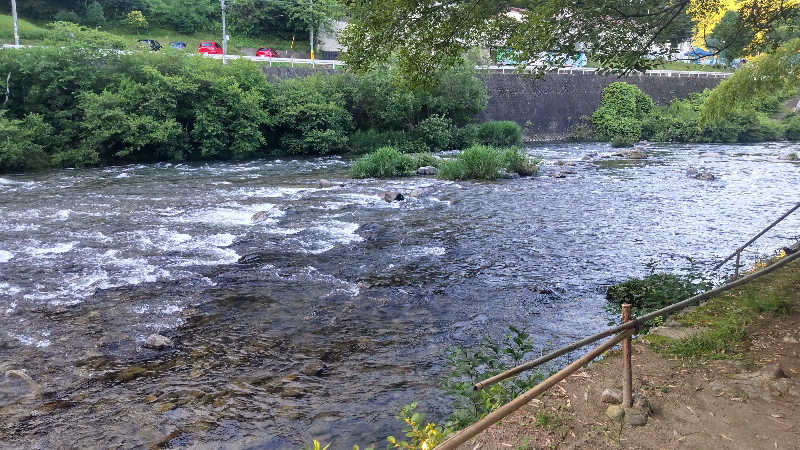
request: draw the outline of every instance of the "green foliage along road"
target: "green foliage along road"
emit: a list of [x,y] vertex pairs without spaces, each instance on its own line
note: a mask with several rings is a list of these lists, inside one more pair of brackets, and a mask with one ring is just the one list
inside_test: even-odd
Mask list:
[[349,152],[357,142],[359,152],[374,151],[388,138],[407,150],[436,150],[454,145],[453,136],[465,135],[462,131],[487,104],[486,84],[475,76],[474,69],[465,65],[443,75],[438,88],[431,91],[410,90],[395,82],[392,70],[383,70],[363,76],[344,74],[284,80],[276,84],[269,83],[257,64],[241,60],[225,66],[214,60],[175,51],[124,54],[90,47],[104,47],[106,43],[96,41],[97,31],[79,34],[80,46],[0,51],[0,90],[9,92],[0,120],[4,138],[0,142],[0,171],[19,171],[52,167],[97,165],[157,161],[187,161],[252,158],[285,153],[309,156]]

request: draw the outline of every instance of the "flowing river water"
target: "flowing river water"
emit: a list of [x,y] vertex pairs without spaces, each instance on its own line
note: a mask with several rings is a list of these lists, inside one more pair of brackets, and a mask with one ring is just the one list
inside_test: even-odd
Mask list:
[[[645,272],[645,264],[654,259],[667,270],[687,267],[687,257],[706,270],[798,201],[800,165],[779,160],[779,155],[798,150],[789,143],[743,146],[651,145],[645,161],[617,159],[601,144],[542,145],[527,150],[545,159],[538,177],[492,182],[449,182],[423,176],[391,180],[348,180],[348,161],[337,158],[187,165],[155,164],[2,176],[0,187],[0,448],[133,448],[197,446],[203,448],[298,448],[316,438],[339,448],[378,442],[402,429],[394,417],[402,406],[416,399],[432,419],[443,420],[450,404],[436,385],[449,347],[476,345],[485,334],[501,334],[509,323],[522,326],[534,336],[537,352],[585,336],[605,326],[604,293],[607,285]],[[794,215],[759,241],[746,260],[791,243],[800,228],[800,215]],[[163,352],[142,347],[145,338],[156,331],[172,338],[176,347]],[[718,179],[704,182],[685,175],[688,166],[708,169]],[[388,189],[416,195],[402,202],[387,203],[379,195]],[[551,177],[555,171],[571,172],[564,178]]]

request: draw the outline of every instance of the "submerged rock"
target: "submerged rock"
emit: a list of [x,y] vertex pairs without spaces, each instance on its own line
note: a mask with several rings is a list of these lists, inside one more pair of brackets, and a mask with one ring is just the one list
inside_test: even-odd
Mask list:
[[382,194],[382,198],[386,201],[389,202],[398,201],[402,201],[406,198],[401,193],[394,191],[387,191]]
[[252,223],[260,223],[265,221],[269,219],[271,210],[272,209],[264,211],[255,212],[251,218]]
[[143,345],[146,348],[160,350],[173,347],[173,343],[171,339],[159,334],[150,334]]
[[438,168],[431,166],[425,166],[418,168],[416,172],[419,175],[437,175],[438,173]]
[[646,153],[643,151],[634,149],[626,153],[625,154],[626,157],[630,159],[646,159],[647,157]]
[[558,171],[554,173],[553,172],[552,177],[557,178],[566,178],[566,174],[565,173],[561,171]]
[[706,181],[712,181],[716,179],[716,178],[712,173],[708,172],[699,172],[693,177],[696,179]]
[[326,373],[327,369],[326,365],[320,361],[312,361],[307,363],[301,368],[300,372],[307,376],[322,376]]
[[779,156],[779,160],[788,161],[798,161],[800,158],[797,153],[790,153],[786,154],[783,154]]

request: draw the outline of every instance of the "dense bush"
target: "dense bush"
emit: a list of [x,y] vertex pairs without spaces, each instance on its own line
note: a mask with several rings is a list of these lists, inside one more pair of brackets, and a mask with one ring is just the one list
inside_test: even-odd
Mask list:
[[[168,160],[198,160],[248,158],[275,154],[318,155],[355,151],[366,152],[390,145],[405,153],[437,151],[454,146],[455,122],[448,114],[465,114],[482,103],[430,92],[405,90],[385,74],[312,76],[269,83],[256,63],[239,60],[224,66],[217,61],[184,54],[178,59],[172,51],[123,53],[108,50],[125,44],[113,35],[62,21],[50,25],[47,36],[63,45],[0,53],[0,72],[10,74],[9,95],[3,124],[9,131],[18,129],[22,121],[38,119],[51,130],[47,141],[40,151],[12,152],[5,145],[1,170],[21,170],[59,166],[75,166]],[[452,76],[458,79],[476,74],[462,67]],[[449,87],[448,95],[458,94],[455,86]],[[0,81],[0,90],[5,91],[5,76]],[[469,88],[457,95],[473,95]]]
[[5,111],[0,111],[0,171],[12,171],[32,169],[46,166],[48,162],[48,148],[53,130],[51,126],[45,123],[41,115],[37,114],[30,114],[21,120],[10,120],[5,117]]
[[401,153],[395,147],[383,147],[370,154],[363,156],[354,162],[349,174],[354,178],[385,178],[405,176],[411,175],[419,166],[416,166],[414,158],[410,155]]
[[800,116],[795,115],[789,118],[786,123],[785,136],[787,140],[794,141],[800,141]]
[[515,146],[521,144],[522,129],[518,124],[512,121],[490,121],[478,125],[478,139],[481,144],[490,146],[505,147]]
[[479,124],[469,124],[465,126],[454,130],[452,138],[451,146],[456,149],[464,149],[479,143]]
[[595,131],[600,137],[618,144],[633,143],[640,139],[642,128],[642,122],[654,108],[653,100],[636,86],[622,82],[614,82],[604,89],[601,103],[592,116],[592,124]]
[[[632,278],[626,281],[609,287],[606,294],[609,304],[607,309],[615,320],[619,316],[622,304],[626,303],[631,304],[631,310],[633,317],[638,317],[711,289],[711,283],[693,274],[685,275],[666,273],[655,273],[655,267],[651,265],[649,275],[643,278]],[[645,324],[644,329],[648,328],[650,324]]]
[[537,159],[532,159],[519,149],[515,148],[510,148],[502,151],[501,155],[504,168],[510,173],[516,173],[522,176],[532,176],[537,174],[541,160]]
[[433,115],[422,121],[416,128],[415,133],[418,140],[426,147],[428,151],[435,152],[448,149],[451,143],[453,134],[453,123],[448,119],[438,115]]

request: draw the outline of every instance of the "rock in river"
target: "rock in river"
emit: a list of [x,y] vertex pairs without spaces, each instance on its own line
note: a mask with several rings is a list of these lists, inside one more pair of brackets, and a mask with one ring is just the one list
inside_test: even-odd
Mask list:
[[419,175],[437,175],[439,170],[435,167],[431,166],[424,166],[419,168],[418,168],[416,173]]
[[406,198],[401,193],[394,191],[388,191],[383,193],[382,197],[385,201],[389,202],[398,201],[402,201]]
[[166,337],[159,334],[151,334],[146,340],[143,346],[147,348],[160,350],[168,348],[172,348],[173,344],[172,340]]

